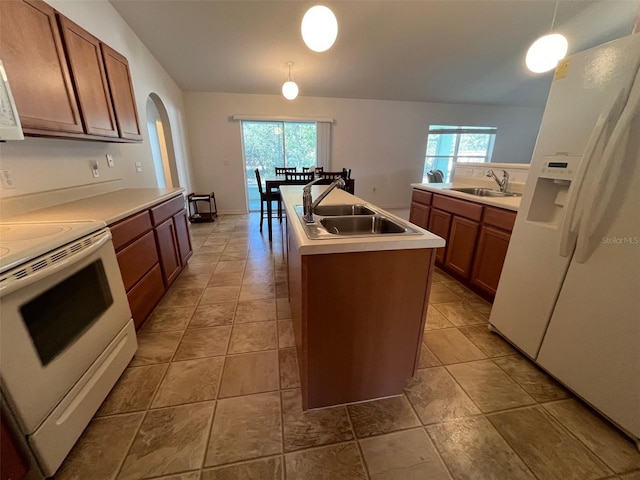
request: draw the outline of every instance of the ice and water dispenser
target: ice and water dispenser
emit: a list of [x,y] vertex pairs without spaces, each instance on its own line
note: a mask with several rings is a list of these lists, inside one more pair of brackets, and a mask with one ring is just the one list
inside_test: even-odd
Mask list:
[[530,222],[535,222],[553,228],[559,228],[568,200],[568,196],[571,185],[578,171],[582,157],[578,155],[554,155],[552,156],[545,156],[538,174],[529,210],[526,219]]

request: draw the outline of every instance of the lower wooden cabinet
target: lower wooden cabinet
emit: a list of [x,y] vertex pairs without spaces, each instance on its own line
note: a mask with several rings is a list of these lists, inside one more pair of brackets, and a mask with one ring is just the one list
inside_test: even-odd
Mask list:
[[491,227],[483,226],[480,231],[476,257],[473,266],[471,277],[471,283],[492,296],[495,296],[502,269],[506,256],[511,234],[508,232]]
[[193,252],[189,231],[189,222],[187,213],[184,209],[173,216],[174,224],[176,231],[176,236],[181,262],[184,266],[192,256]]
[[[452,219],[452,215],[446,212],[432,208],[428,225],[428,230],[433,233],[443,238],[448,244],[449,232]],[[436,264],[442,265],[445,261],[445,253],[448,247],[446,244],[445,247],[443,247],[436,249],[435,258]]]
[[173,216],[155,228],[155,232],[162,273],[165,286],[170,286],[177,277],[181,269],[181,261],[178,248],[176,232]]
[[452,270],[459,276],[466,279],[470,276],[476,243],[480,227],[479,223],[456,216],[451,219],[451,225],[445,259],[444,265]]
[[150,271],[145,274],[127,294],[130,307],[136,330],[140,329],[155,307],[159,303],[165,292],[161,269],[158,263]]
[[411,206],[410,213],[409,221],[414,224],[424,229],[428,229],[428,225],[430,212],[430,207],[418,203],[412,202]]
[[3,412],[0,419],[0,480],[21,480],[25,478],[29,470],[29,466],[27,458],[23,453],[18,441],[12,431],[10,430],[8,422]]

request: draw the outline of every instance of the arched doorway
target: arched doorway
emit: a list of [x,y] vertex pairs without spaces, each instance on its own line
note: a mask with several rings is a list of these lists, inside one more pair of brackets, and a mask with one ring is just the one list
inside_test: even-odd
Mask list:
[[160,188],[180,186],[176,163],[171,131],[167,112],[161,100],[157,94],[151,93],[147,99],[146,106],[147,126],[149,133],[150,143],[156,176],[157,186]]

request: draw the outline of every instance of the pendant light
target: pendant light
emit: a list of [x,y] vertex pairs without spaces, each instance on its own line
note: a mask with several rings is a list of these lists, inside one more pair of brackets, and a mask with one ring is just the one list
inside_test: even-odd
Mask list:
[[290,61],[287,63],[289,71],[287,80],[282,86],[282,93],[285,98],[289,100],[294,100],[298,95],[299,90],[297,84],[292,80],[291,75],[291,67],[294,63]]
[[[535,73],[543,73],[551,70],[555,68],[560,60],[565,57],[568,49],[568,44],[567,39],[561,34],[555,33],[550,33],[537,39],[528,49],[525,61],[528,69]],[[553,31],[559,0],[556,1],[550,32]]]
[[316,5],[307,10],[303,18],[301,26],[301,31],[304,42],[310,49],[316,52],[323,52],[329,49],[334,43],[337,37],[338,29],[337,19],[331,9],[322,5]]

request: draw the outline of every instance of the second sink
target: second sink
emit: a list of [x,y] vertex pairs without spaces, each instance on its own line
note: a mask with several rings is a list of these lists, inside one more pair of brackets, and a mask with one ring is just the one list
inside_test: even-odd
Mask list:
[[451,188],[447,190],[450,190],[465,193],[477,196],[492,197],[517,197],[522,196],[521,194],[509,192],[502,192],[486,188],[464,187],[466,188]]
[[318,205],[314,210],[314,214],[321,216],[341,216],[364,215],[374,215],[376,212],[364,205],[357,204],[353,205],[345,204],[336,204],[334,205]]
[[321,224],[330,234],[343,235],[384,234],[393,234],[404,233],[408,230],[403,226],[387,218],[375,215],[369,216],[329,217],[320,219]]

